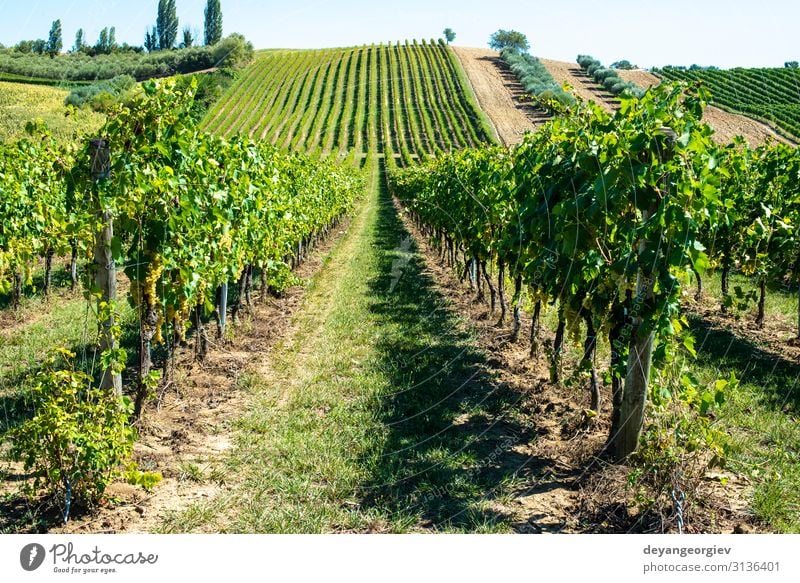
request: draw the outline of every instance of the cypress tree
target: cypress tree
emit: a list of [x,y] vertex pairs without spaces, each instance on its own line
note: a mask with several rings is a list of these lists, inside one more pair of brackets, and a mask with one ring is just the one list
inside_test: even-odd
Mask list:
[[60,19],[53,22],[49,35],[49,39],[46,48],[46,52],[52,57],[61,52],[63,46],[62,27]]
[[175,0],[159,0],[156,28],[157,30],[158,46],[160,50],[170,49],[174,47],[177,40],[179,29],[179,20],[178,20]]
[[81,27],[76,33],[75,42],[73,49],[74,52],[81,52],[84,47],[85,42],[84,39],[84,31]]
[[223,29],[223,24],[220,0],[208,0],[205,12],[205,44],[210,46],[216,44],[222,39]]

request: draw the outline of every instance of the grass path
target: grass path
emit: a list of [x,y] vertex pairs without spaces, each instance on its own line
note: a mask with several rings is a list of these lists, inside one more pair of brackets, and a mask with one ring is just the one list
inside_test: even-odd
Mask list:
[[513,445],[531,439],[514,414],[514,393],[500,388],[484,371],[483,356],[473,349],[472,339],[449,310],[424,271],[424,265],[383,189],[375,188],[315,279],[286,339],[260,362],[253,362],[245,381],[252,393],[249,411],[236,426],[235,447],[225,464],[227,489],[209,502],[199,503],[168,519],[162,530],[169,532],[402,532],[428,530],[456,532],[507,532],[513,529],[503,503],[513,495],[516,474],[526,457],[513,452]]

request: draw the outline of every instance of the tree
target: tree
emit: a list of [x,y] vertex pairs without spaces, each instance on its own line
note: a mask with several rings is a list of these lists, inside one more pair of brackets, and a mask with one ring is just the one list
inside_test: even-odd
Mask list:
[[50,30],[49,37],[46,48],[46,52],[52,57],[60,53],[63,47],[62,25],[60,20],[54,21]]
[[797,62],[799,61],[790,61],[785,63],[784,67],[787,68],[800,68],[800,63]]
[[490,48],[498,51],[511,50],[517,53],[525,52],[531,47],[525,35],[517,31],[500,29],[491,35],[489,43]]
[[73,49],[73,52],[77,53],[83,51],[85,44],[84,35],[84,31],[81,27],[76,33],[75,42]]
[[449,45],[456,37],[456,34],[450,27],[444,29],[443,33],[446,40]]
[[101,30],[98,40],[94,48],[97,54],[108,54],[109,38],[109,31],[107,27]]
[[107,51],[109,53],[113,52],[117,48],[116,37],[116,29],[112,26],[109,30],[108,36],[108,40]]
[[223,31],[223,24],[220,0],[208,0],[205,10],[205,44],[208,46],[217,44],[222,39]]
[[610,68],[614,69],[623,70],[632,70],[637,68],[635,65],[631,64],[631,62],[627,60],[621,60],[611,64]]
[[191,30],[188,26],[183,29],[183,40],[181,44],[181,48],[191,48],[194,43],[194,38]]
[[40,54],[44,54],[47,50],[48,45],[47,41],[42,39],[38,39],[32,42],[31,47],[32,52]]
[[179,20],[178,20],[175,0],[159,0],[156,28],[157,29],[158,47],[160,50],[171,49],[175,46],[177,40],[179,27]]
[[144,48],[150,53],[154,52],[158,50],[158,39],[156,29],[154,26],[151,30],[146,31],[144,43]]
[[224,68],[234,68],[239,66],[252,60],[253,52],[253,46],[241,34],[233,33],[214,46],[211,52],[214,66]]

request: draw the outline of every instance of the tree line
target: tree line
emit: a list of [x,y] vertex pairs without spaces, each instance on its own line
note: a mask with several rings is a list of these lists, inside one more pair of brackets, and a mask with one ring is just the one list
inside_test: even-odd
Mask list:
[[[176,0],[159,0],[157,10],[156,24],[146,32],[143,46],[130,45],[126,43],[118,44],[116,40],[116,27],[103,27],[95,44],[88,43],[86,32],[82,27],[77,30],[71,52],[85,54],[92,56],[122,52],[153,52],[178,48],[191,48],[200,44],[191,27],[184,27],[179,36],[179,20],[177,14]],[[13,47],[15,51],[23,53],[46,54],[54,57],[62,52],[64,46],[62,20],[58,19],[53,22],[47,39],[23,40]],[[220,0],[207,0],[204,12],[204,46],[214,46],[223,39],[223,18]]]

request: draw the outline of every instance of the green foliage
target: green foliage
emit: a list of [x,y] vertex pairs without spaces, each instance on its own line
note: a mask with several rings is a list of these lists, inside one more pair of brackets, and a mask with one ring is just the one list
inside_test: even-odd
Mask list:
[[116,40],[116,31],[114,26],[110,28],[106,27],[101,30],[98,40],[93,49],[92,56],[102,54],[107,55],[113,53],[118,47]]
[[619,77],[616,71],[617,69],[634,68],[629,62],[623,61],[612,64],[612,68],[605,68],[599,61],[588,55],[578,55],[577,60],[578,64],[585,70],[586,74],[594,78],[597,83],[601,85],[608,91],[614,95],[621,95],[627,91],[635,96],[641,96],[644,91],[633,83],[625,81]]
[[217,44],[222,39],[223,33],[223,18],[220,4],[220,0],[207,0],[207,3],[204,14],[204,39],[205,45],[209,46]]
[[205,49],[211,54],[212,67],[233,68],[240,66],[251,61],[253,57],[253,47],[251,43],[244,38],[241,34],[233,33],[213,46]]
[[791,68],[795,69],[800,68],[800,62],[796,61],[789,61],[784,64],[785,69],[786,68]]
[[629,485],[635,489],[637,503],[646,510],[655,505],[662,507],[674,507],[676,499],[681,501],[682,512],[688,513],[699,493],[697,489],[709,468],[723,466],[730,452],[729,437],[717,427],[716,416],[730,394],[738,389],[739,381],[733,373],[726,379],[719,379],[705,387],[694,375],[676,363],[658,375],[652,386],[651,399],[654,405],[650,414],[650,422],[641,439],[641,445],[633,460],[636,466],[629,476]]
[[449,44],[456,38],[456,33],[450,28],[445,28],[443,32],[444,37],[448,45]]
[[500,52],[507,50],[517,53],[522,53],[530,50],[530,45],[525,35],[520,32],[513,30],[506,30],[500,29],[491,35],[489,42],[489,47]]
[[25,126],[32,119],[41,120],[49,129],[56,140],[65,143],[74,141],[77,135],[98,129],[104,121],[101,116],[89,110],[75,110],[63,105],[69,91],[43,85],[0,82],[0,142],[12,143],[25,135]]
[[[419,168],[390,173],[390,187],[418,221],[453,240],[457,247],[479,260],[508,265],[510,279],[520,278],[534,298],[558,302],[569,330],[574,330],[588,317],[595,329],[604,332],[620,358],[611,364],[610,376],[624,379],[629,338],[654,333],[662,347],[657,353],[657,364],[671,361],[678,350],[689,350],[687,343],[675,342],[685,324],[680,321],[681,283],[689,279],[690,265],[707,261],[699,241],[702,220],[717,207],[715,151],[709,127],[701,123],[705,94],[683,86],[661,86],[639,98],[623,97],[621,110],[611,115],[594,105],[578,104],[538,130],[510,152],[499,149],[471,150],[450,154]],[[649,281],[647,297],[636,294],[644,273]],[[671,144],[665,126],[679,138]],[[661,219],[646,221],[645,210]],[[669,187],[664,186],[664,176],[669,176]]]
[[146,33],[144,43],[144,48],[148,53],[152,53],[158,50],[158,42],[156,29],[154,26],[151,30],[147,30]]
[[180,48],[191,48],[194,44],[194,39],[192,31],[189,27],[185,27],[182,34],[183,38],[181,43]]
[[156,26],[156,30],[159,50],[168,50],[174,48],[177,41],[179,26],[179,20],[177,16],[177,12],[175,0],[159,0]]
[[636,65],[633,65],[630,61],[626,60],[621,60],[611,64],[611,68],[615,69],[626,70],[632,70],[637,69]]
[[556,82],[545,66],[537,58],[525,53],[521,54],[513,50],[504,50],[501,54],[503,59],[509,66],[518,78],[527,92],[536,97],[542,107],[552,110],[560,110],[561,106],[568,106],[575,103],[574,97],[560,86]]
[[[100,500],[106,488],[118,473],[120,467],[131,455],[135,433],[128,424],[131,406],[128,400],[120,401],[110,392],[94,387],[92,378],[71,368],[73,354],[61,351],[58,358],[54,357],[47,362],[44,370],[36,377],[31,391],[35,413],[34,417],[9,433],[12,458],[24,463],[26,471],[33,471],[35,477],[34,488],[44,488],[49,495],[63,497],[65,502],[64,518],[66,522],[73,501],[90,505]],[[56,364],[65,359],[67,368],[58,369]]]
[[102,113],[109,113],[129,96],[136,85],[136,81],[132,76],[124,75],[110,80],[87,86],[75,87],[65,100],[66,105],[79,108],[84,107],[89,107],[94,111]]
[[49,35],[46,50],[47,53],[52,57],[60,53],[63,47],[63,37],[61,21],[57,20],[53,22]]
[[[123,75],[129,75],[138,80],[173,75],[177,73],[189,73],[216,67],[240,67],[252,60],[253,46],[240,35],[231,35],[213,47],[196,47],[167,51],[158,51],[145,54],[129,47],[110,48],[108,44],[103,49],[92,47],[81,52],[62,55],[55,59],[30,53],[26,54],[11,50],[0,50],[0,73],[9,73],[20,76],[20,81],[25,78],[50,79],[66,83],[77,81],[91,81],[106,80]],[[109,43],[111,31],[104,42]]]
[[800,136],[800,104],[798,104],[798,87],[800,87],[800,69],[792,67],[747,69],[739,68],[727,70],[705,69],[692,69],[688,70],[675,67],[665,67],[655,71],[659,76],[672,81],[703,82],[711,92],[714,103],[722,106],[771,123],[794,136]]
[[[377,46],[311,51],[280,50],[261,52],[251,67],[239,74],[227,93],[209,111],[203,122],[203,128],[221,136],[250,135],[291,150],[312,151],[321,147],[324,156],[335,149],[348,164],[366,165],[365,153],[385,150],[390,164],[395,161],[394,153],[403,166],[450,149],[480,144],[492,139],[493,130],[478,106],[459,61],[451,48],[434,40]],[[261,87],[266,93],[256,95]]]
[[164,479],[161,472],[141,471],[136,464],[132,462],[127,467],[123,476],[126,482],[132,485],[139,486],[150,492]]
[[76,33],[75,42],[73,48],[73,52],[81,52],[85,45],[85,34],[83,29],[79,28]]

